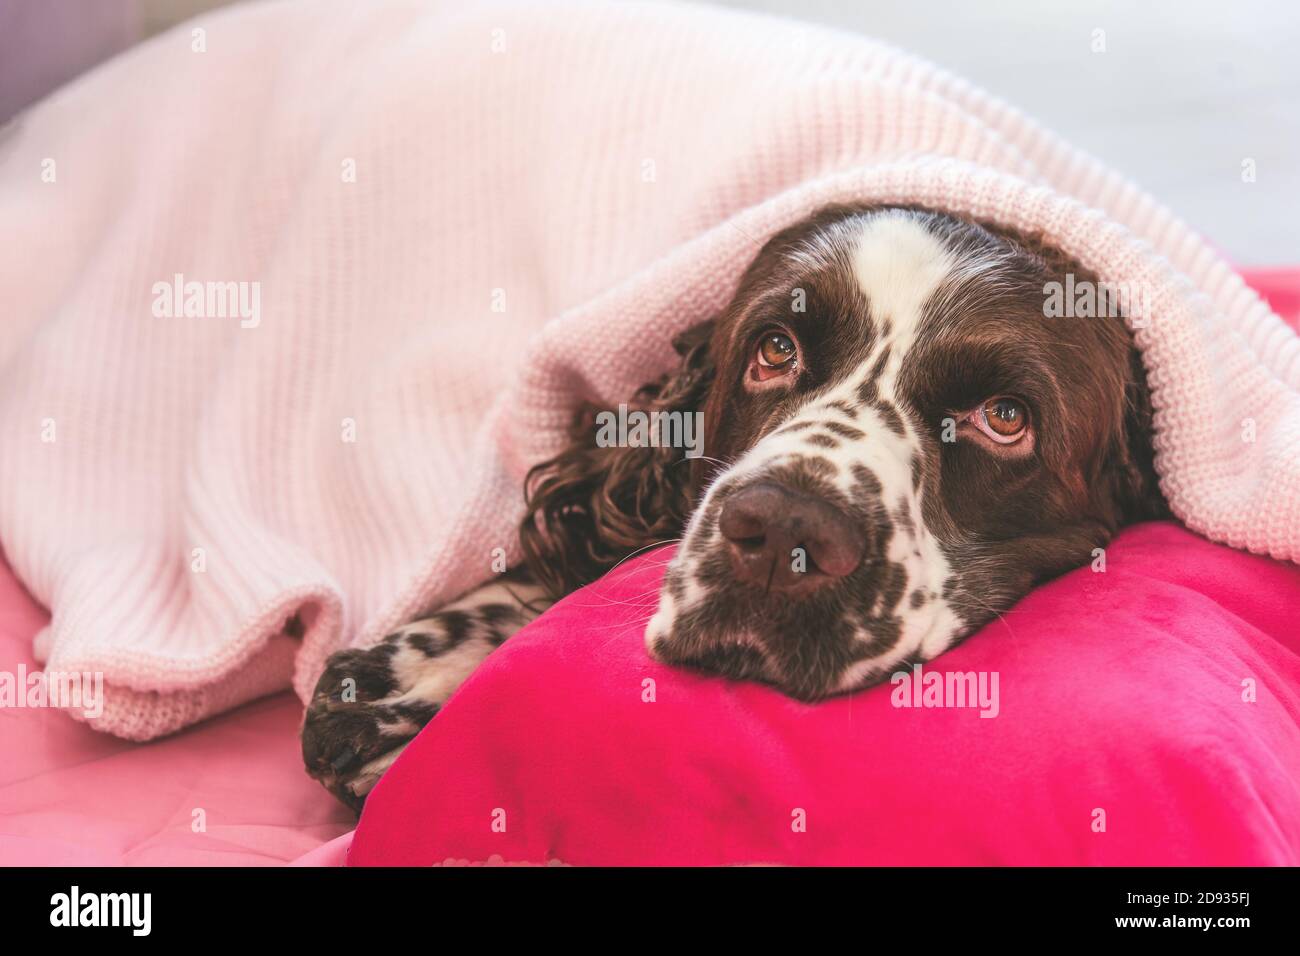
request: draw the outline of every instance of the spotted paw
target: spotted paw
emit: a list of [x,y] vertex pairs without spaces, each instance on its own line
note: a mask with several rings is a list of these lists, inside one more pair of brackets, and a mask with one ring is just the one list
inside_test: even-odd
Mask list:
[[372,648],[343,650],[331,656],[308,705],[302,730],[302,752],[307,771],[344,803],[359,811],[367,794],[405,747],[436,714],[441,702],[420,697],[417,684],[403,679],[412,649],[407,633],[398,632]]
[[302,729],[302,752],[307,771],[346,804],[358,810],[380,777],[483,659],[538,612],[537,605],[518,601],[518,583],[512,589],[500,583],[484,588],[463,602],[403,628],[369,649],[345,649],[330,656],[307,708]]

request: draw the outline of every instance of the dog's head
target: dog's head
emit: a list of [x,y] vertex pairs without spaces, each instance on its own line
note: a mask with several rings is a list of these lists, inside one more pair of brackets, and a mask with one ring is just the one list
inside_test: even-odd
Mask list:
[[654,658],[776,684],[794,697],[812,699],[873,684],[906,661],[931,659],[1023,596],[1035,583],[1089,561],[1121,523],[1159,511],[1148,433],[1150,412],[1142,372],[1122,317],[1049,318],[1045,306],[1053,282],[1080,288],[1096,278],[1040,243],[941,214],[910,209],[858,210],[838,208],[782,232],[763,247],[710,336],[714,375],[703,410],[708,458],[696,464],[699,495],[645,636]]
[[1037,240],[924,209],[835,207],[775,235],[759,252],[722,315],[678,339],[682,368],[639,394],[640,407],[687,414],[703,410],[704,456],[686,465],[680,448],[592,447],[590,408],[577,420],[572,448],[530,476],[530,513],[522,534],[531,567],[559,593],[593,578],[634,549],[683,533],[645,635],[650,654],[661,660],[775,684],[793,697],[812,699],[870,685],[908,661],[931,659],[1021,598],[1034,584],[1087,562],[1121,524],[1163,512],[1151,463],[1149,402],[1141,365],[1121,316],[1056,318],[1046,306],[1052,288],[1098,288],[1095,275]]

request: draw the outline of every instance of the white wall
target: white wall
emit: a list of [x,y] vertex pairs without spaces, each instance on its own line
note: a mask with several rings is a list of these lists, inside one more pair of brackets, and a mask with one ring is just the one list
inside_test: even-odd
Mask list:
[[[1300,264],[1300,0],[1183,0],[1127,0],[860,0],[716,0],[718,5],[777,13],[874,35],[930,59],[1002,97],[1136,180],[1242,265]],[[1246,157],[1255,159],[1257,182],[1243,184],[1241,163]],[[1093,29],[1105,30],[1105,53],[1091,52]]]

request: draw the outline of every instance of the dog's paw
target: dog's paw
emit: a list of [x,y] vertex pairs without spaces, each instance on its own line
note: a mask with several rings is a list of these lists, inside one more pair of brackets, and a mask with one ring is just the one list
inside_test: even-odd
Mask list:
[[342,801],[357,810],[380,777],[482,660],[526,620],[526,610],[501,603],[491,603],[441,611],[428,618],[408,625],[369,649],[347,649],[332,654],[307,706],[302,732],[302,752],[307,771]]
[[[340,650],[330,657],[307,708],[302,729],[302,752],[307,771],[343,802],[359,811],[368,792],[416,734],[433,718],[443,700],[422,694],[420,671],[433,670],[436,661],[427,658],[410,641],[413,635],[403,631],[390,635],[373,648]],[[422,688],[430,695],[436,688]]]

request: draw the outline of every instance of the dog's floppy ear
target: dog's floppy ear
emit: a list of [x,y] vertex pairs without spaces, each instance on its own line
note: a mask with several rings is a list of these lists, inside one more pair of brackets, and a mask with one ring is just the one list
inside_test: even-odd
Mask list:
[[[645,445],[601,447],[597,444],[597,414],[612,411],[585,404],[575,415],[568,446],[556,456],[531,468],[525,486],[527,510],[519,531],[525,559],[535,578],[557,598],[595,580],[633,551],[680,536],[691,509],[691,467],[684,448]],[[692,415],[701,411],[714,375],[714,363],[708,347],[715,322],[708,320],[685,330],[672,341],[681,361],[676,369],[655,382],[642,386],[628,404],[634,410]]]
[[1116,472],[1116,495],[1125,523],[1169,517],[1170,513],[1166,500],[1160,490],[1158,478],[1154,467],[1153,432],[1153,410],[1142,359],[1137,346],[1129,342],[1129,375],[1125,391],[1124,437],[1123,446],[1114,456]]
[[[1119,432],[1099,463],[1099,484],[1093,488],[1105,502],[1100,506],[1121,524],[1168,517],[1170,513],[1160,488],[1154,467],[1152,405],[1141,355],[1122,316],[1112,316],[1103,320],[1111,323],[1103,337],[1115,356],[1122,348],[1127,350],[1126,365],[1123,370],[1123,412]],[[1042,236],[982,221],[982,227],[1034,255],[1044,263],[1051,274],[1061,276],[1072,273],[1077,279],[1098,286],[1100,278],[1063,250],[1045,241]]]

